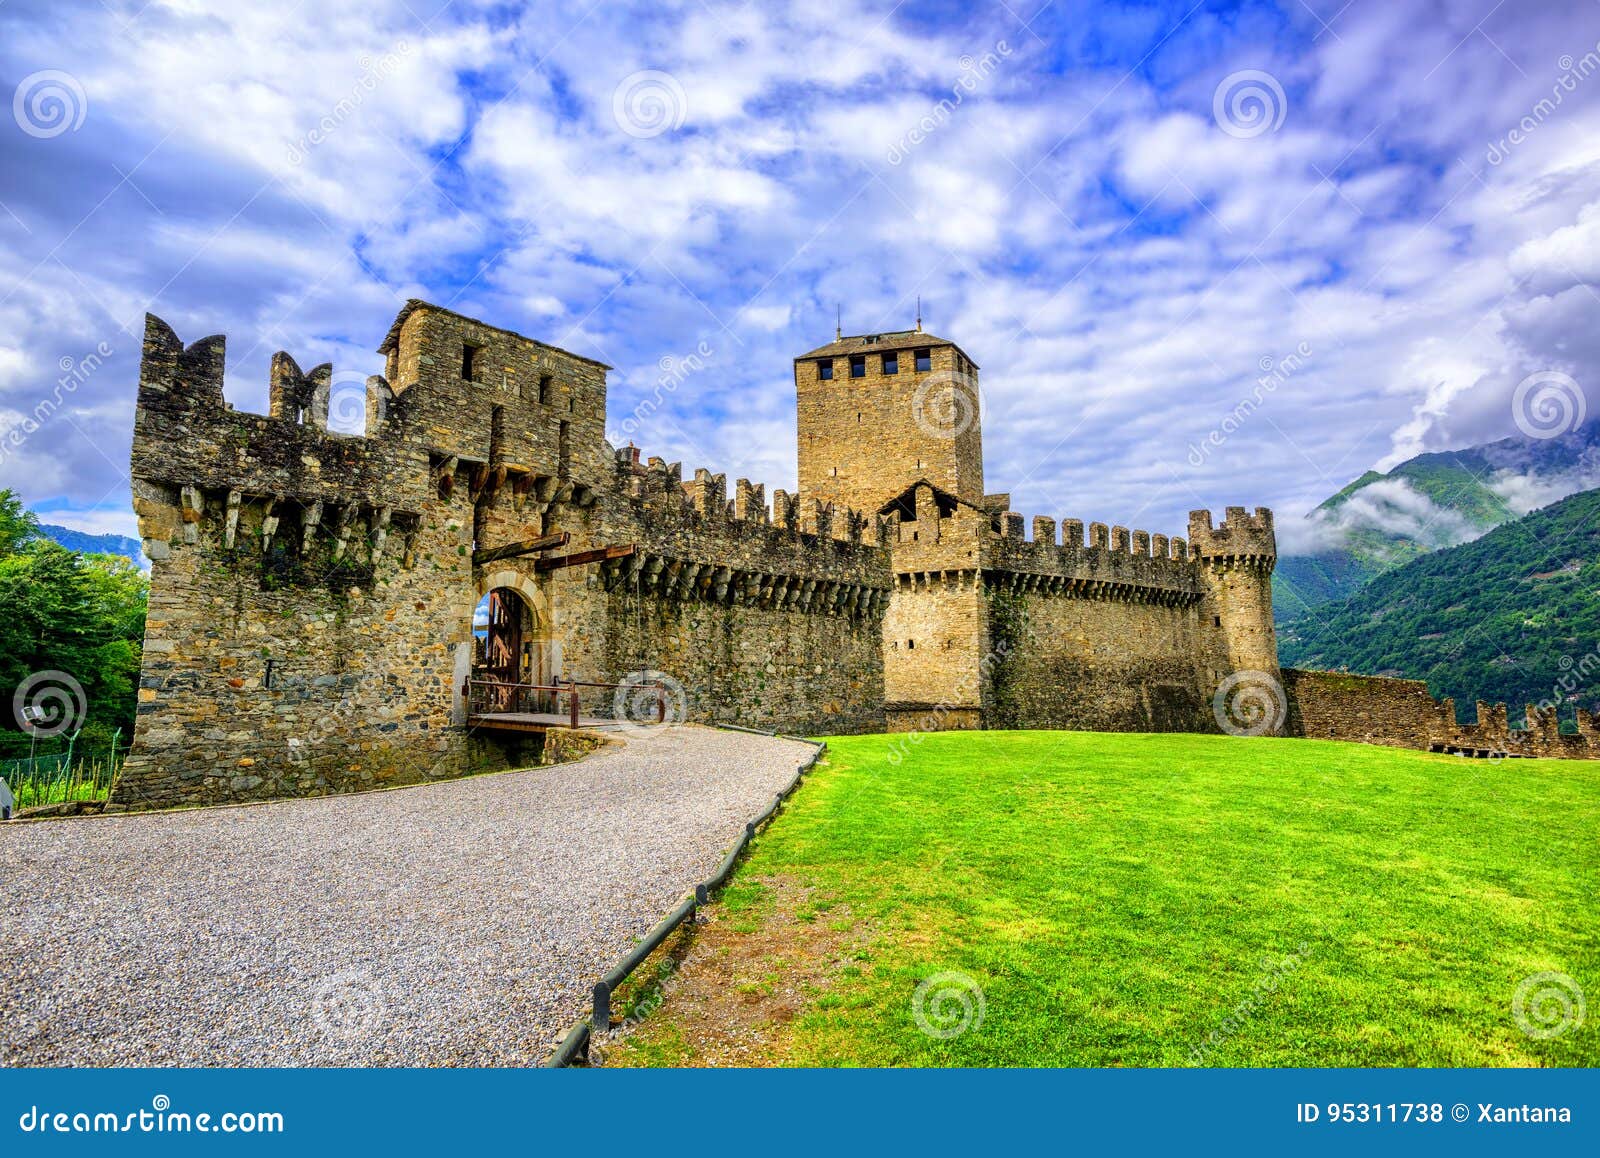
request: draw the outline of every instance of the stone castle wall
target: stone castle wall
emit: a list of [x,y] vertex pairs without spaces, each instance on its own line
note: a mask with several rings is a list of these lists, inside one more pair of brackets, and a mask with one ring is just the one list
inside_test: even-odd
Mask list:
[[[285,354],[273,358],[270,414],[235,413],[222,398],[223,338],[209,338],[185,348],[162,321],[148,318],[132,455],[134,502],[153,578],[134,746],[113,795],[132,808],[351,791],[527,762],[529,740],[469,727],[466,682],[474,670],[473,608],[490,588],[509,588],[529,608],[538,680],[618,682],[642,662],[682,683],[686,719],[743,721],[791,730],[847,731],[882,727],[881,619],[889,598],[888,558],[863,515],[812,507],[778,491],[770,513],[760,489],[741,482],[729,502],[722,478],[703,471],[687,483],[666,463],[641,466],[604,443],[605,366],[415,301],[403,310],[383,346],[388,372],[360,384],[352,394],[367,418],[366,436],[339,435],[327,423],[349,398],[327,365],[305,373]],[[474,552],[565,534],[561,554],[612,555],[556,568],[547,552],[475,564]],[[584,712],[610,716],[615,693],[597,688],[584,694]]]
[[1600,735],[1589,712],[1578,710],[1576,734],[1560,734],[1556,707],[1528,705],[1521,728],[1511,728],[1506,704],[1476,703],[1477,719],[1474,724],[1458,724],[1453,700],[1434,700],[1423,681],[1330,672],[1283,669],[1288,712],[1287,734],[1300,737],[1366,743],[1487,758],[1530,757],[1600,759]]

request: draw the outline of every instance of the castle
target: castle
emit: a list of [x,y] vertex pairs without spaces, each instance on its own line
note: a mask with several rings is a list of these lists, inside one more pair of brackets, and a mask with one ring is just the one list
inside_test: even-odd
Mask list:
[[[1290,731],[1429,747],[1460,740],[1432,700],[1404,682],[1279,672],[1269,598],[1276,543],[1269,509],[1192,512],[1184,538],[1068,518],[1024,518],[984,485],[977,366],[957,344],[917,329],[837,339],[794,359],[800,483],[794,495],[723,475],[663,462],[606,442],[606,365],[415,299],[384,336],[385,372],[364,381],[365,434],[329,430],[338,380],[328,364],[304,372],[286,353],[273,356],[267,416],[234,411],[223,398],[224,338],[184,345],[163,321],[147,316],[132,448],[132,497],[152,575],[135,741],[112,796],[127,808],[237,801],[410,783],[524,762],[545,736],[539,721],[572,699],[584,718],[632,718],[640,701],[677,720],[724,721],[804,733],[1016,727],[1215,732],[1227,725],[1237,691],[1244,730]],[[1579,741],[1600,751],[1588,720]]]

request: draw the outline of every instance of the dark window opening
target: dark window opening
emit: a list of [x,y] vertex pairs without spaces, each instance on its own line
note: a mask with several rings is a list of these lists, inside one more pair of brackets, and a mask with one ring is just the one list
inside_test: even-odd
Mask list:
[[914,351],[915,367],[916,372],[926,372],[931,370],[931,351],[927,349],[922,349]]
[[882,355],[882,372],[886,375],[898,374],[898,356],[894,353],[886,353]]
[[831,359],[819,361],[816,365],[817,369],[817,376],[819,380],[831,380],[834,376],[833,361]]
[[908,650],[914,649],[915,645],[914,640],[907,640],[907,646]]
[[1214,616],[1214,626],[1218,627],[1222,627],[1220,616]]
[[475,381],[475,375],[477,347],[469,344],[462,344],[461,378],[468,381]]
[[855,378],[864,377],[866,372],[866,359],[865,355],[852,355],[850,359],[850,377]]
[[548,374],[544,374],[539,377],[537,399],[540,404],[548,403],[552,381],[552,376]]

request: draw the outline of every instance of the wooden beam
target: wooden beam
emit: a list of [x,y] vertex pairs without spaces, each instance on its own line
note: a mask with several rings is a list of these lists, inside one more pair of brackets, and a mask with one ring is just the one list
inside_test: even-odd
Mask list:
[[475,550],[472,555],[472,564],[476,566],[503,559],[514,558],[564,545],[570,540],[570,533],[562,532],[491,549]]
[[626,557],[634,554],[637,549],[636,543],[589,550],[552,558],[539,559],[535,561],[535,570],[544,571]]

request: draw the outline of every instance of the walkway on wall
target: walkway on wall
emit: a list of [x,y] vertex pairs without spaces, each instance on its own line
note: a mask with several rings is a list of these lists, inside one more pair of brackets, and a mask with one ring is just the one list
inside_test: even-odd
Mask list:
[[204,810],[0,824],[0,879],[28,882],[13,898],[5,929],[7,977],[0,989],[0,1065],[540,1065],[590,1000],[592,982],[719,862],[749,819],[769,803],[813,749],[798,742],[692,726],[667,726],[628,734],[625,743],[575,763],[376,793]]

